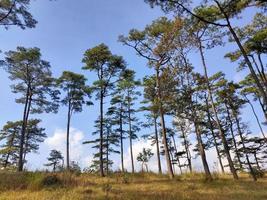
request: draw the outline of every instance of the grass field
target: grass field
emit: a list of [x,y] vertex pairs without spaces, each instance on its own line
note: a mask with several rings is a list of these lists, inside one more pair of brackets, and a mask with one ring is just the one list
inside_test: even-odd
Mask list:
[[91,175],[87,174],[77,175],[65,173],[60,174],[40,173],[0,173],[0,200],[8,199],[29,200],[83,200],[90,199],[139,200],[170,200],[178,199],[181,200],[267,200],[267,178],[262,178],[257,182],[251,181],[248,175],[242,174],[239,181],[232,180],[231,176],[225,175],[215,175],[215,180],[211,182],[206,182],[202,174],[188,174],[180,176],[176,176],[174,180],[169,180],[168,177],[152,174],[137,174],[133,175],[129,174],[124,175],[120,174],[114,174],[109,177],[101,178],[95,175]]

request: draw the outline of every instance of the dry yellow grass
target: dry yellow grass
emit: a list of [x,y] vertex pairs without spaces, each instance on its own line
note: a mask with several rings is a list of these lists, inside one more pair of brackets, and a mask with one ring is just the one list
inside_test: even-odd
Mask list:
[[[67,174],[59,174],[55,175],[61,180],[60,184],[52,185],[44,185],[42,181],[44,178],[51,175],[42,173],[22,175],[20,174],[0,174],[0,199],[5,200],[79,200],[93,199],[136,200],[172,200],[176,199],[183,200],[267,200],[267,179],[263,178],[256,182],[251,181],[247,175],[242,175],[239,181],[232,180],[231,176],[225,175],[219,175],[213,182],[206,182],[201,174],[197,174],[178,176],[173,180],[168,180],[167,176],[161,176],[153,174],[138,174],[134,175],[128,174],[127,175],[115,174],[109,177],[101,178],[94,175],[82,175],[78,176]],[[8,179],[12,179],[7,183],[4,182]],[[15,182],[12,187],[12,181],[17,181]]]

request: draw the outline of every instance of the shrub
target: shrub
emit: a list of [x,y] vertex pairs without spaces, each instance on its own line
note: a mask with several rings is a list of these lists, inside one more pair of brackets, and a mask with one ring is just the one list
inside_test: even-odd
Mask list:
[[55,175],[48,175],[44,177],[41,182],[42,186],[46,186],[47,187],[51,186],[60,185],[62,184],[62,181]]
[[257,178],[263,178],[265,174],[266,173],[262,170],[257,169],[259,168],[253,168],[253,171]]

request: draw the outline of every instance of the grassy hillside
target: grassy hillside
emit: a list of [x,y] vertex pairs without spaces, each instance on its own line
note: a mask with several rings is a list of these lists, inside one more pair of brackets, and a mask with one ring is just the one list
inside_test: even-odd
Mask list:
[[168,180],[168,177],[151,174],[137,174],[133,175],[129,174],[124,175],[120,174],[114,174],[109,177],[103,178],[99,178],[98,176],[85,174],[79,175],[64,173],[60,174],[42,173],[0,173],[0,200],[8,199],[31,200],[53,200],[62,199],[66,200],[105,199],[114,199],[118,200],[122,199],[133,200],[161,200],[168,199],[191,200],[267,200],[267,178],[263,178],[256,182],[251,181],[247,174],[243,174],[239,181],[234,181],[229,175],[215,175],[215,180],[211,182],[206,182],[201,174],[188,174],[181,176],[176,176],[174,180]]

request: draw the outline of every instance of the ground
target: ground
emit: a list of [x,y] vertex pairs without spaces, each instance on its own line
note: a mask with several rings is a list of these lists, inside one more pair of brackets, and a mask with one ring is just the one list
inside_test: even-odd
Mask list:
[[230,175],[222,175],[214,174],[215,179],[211,182],[207,182],[202,174],[188,174],[180,176],[176,176],[173,180],[169,180],[167,176],[154,174],[150,173],[146,174],[139,173],[134,175],[128,174],[123,175],[118,173],[114,174],[109,177],[101,178],[95,175],[85,174],[75,174],[63,173],[57,174],[37,172],[33,173],[0,173],[0,200],[82,200],[93,199],[136,200],[179,200],[267,200],[267,178],[260,178],[257,182],[253,182],[248,175],[242,173],[240,180],[234,181]]

